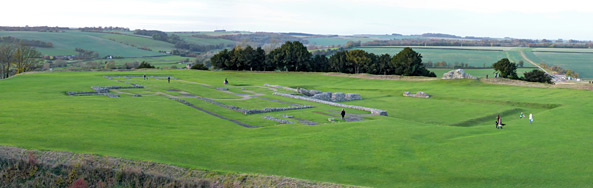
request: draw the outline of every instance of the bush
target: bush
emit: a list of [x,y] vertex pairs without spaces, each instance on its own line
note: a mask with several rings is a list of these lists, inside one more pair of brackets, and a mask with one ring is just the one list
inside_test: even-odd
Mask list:
[[523,80],[530,82],[536,82],[547,83],[551,84],[552,82],[552,77],[544,72],[538,69],[536,69],[530,72],[526,72],[525,71]]
[[155,66],[153,66],[150,64],[144,61],[143,60],[137,68],[139,69],[144,68],[155,68]]
[[493,64],[494,69],[500,73],[501,77],[506,78],[514,79],[518,79],[518,77],[516,73],[517,66],[515,63],[511,63],[508,58],[504,58]]
[[208,66],[207,68],[204,64],[193,64],[195,65],[191,66],[191,69],[202,70],[208,70]]

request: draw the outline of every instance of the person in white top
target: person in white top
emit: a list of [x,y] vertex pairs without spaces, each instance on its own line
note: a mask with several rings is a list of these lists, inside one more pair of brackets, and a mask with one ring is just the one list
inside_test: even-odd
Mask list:
[[529,115],[530,125],[533,121],[533,116],[531,112]]

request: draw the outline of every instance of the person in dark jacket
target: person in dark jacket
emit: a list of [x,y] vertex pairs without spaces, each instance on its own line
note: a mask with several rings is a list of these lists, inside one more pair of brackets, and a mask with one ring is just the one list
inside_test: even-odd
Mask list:
[[342,109],[341,114],[342,119],[344,119],[346,113],[344,109]]

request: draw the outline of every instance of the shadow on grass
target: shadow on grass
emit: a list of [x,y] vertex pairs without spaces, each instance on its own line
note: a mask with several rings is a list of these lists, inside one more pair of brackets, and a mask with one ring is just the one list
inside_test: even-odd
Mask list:
[[508,110],[498,113],[492,114],[469,120],[457,123],[451,124],[450,125],[450,126],[467,127],[475,126],[485,122],[489,122],[490,121],[494,123],[496,120],[497,115],[505,116],[510,115],[517,114],[524,110],[519,108],[514,108],[509,110]]

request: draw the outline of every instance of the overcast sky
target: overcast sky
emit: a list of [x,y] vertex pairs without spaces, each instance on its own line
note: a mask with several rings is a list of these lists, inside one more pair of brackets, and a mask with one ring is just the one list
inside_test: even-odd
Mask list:
[[118,26],[133,29],[153,29],[167,31],[205,31],[219,29],[247,31],[298,32],[322,34],[386,34],[397,33],[404,34],[443,33],[466,36],[505,37],[539,39],[568,39],[593,40],[593,5],[592,1],[570,0],[555,1],[539,0],[483,0],[451,0],[447,1],[435,0],[196,0],[192,1],[188,0],[11,0],[3,3],[3,8],[0,12],[0,26],[59,26],[74,27],[97,26]]

